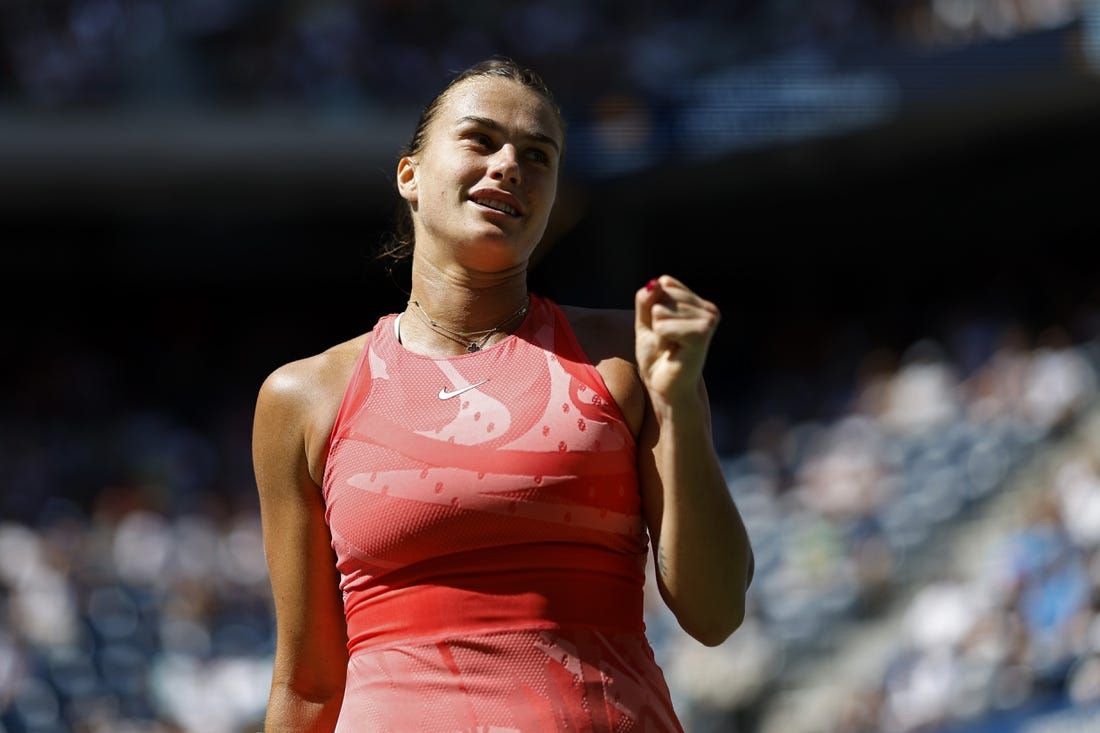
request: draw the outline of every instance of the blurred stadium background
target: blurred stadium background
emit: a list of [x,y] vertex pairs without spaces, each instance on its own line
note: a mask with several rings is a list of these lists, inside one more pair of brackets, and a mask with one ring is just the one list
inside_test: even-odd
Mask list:
[[821,2],[397,2],[209,0],[7,0],[0,3],[0,233],[6,393],[0,424],[0,733],[244,733],[260,729],[270,673],[272,626],[249,454],[252,400],[269,369],[367,329],[380,313],[402,308],[404,293],[369,257],[391,220],[393,165],[422,105],[453,71],[492,53],[508,54],[539,69],[559,95],[570,127],[559,205],[531,279],[535,290],[579,305],[628,305],[633,290],[658,272],[673,272],[719,304],[725,314],[708,366],[719,448],[758,554],[748,622],[725,645],[710,650],[688,640],[654,604],[648,626],[689,733],[1009,733],[1100,730],[1100,419],[1097,415],[1100,323],[1096,221],[1100,146],[1100,3],[1090,0],[825,0]]

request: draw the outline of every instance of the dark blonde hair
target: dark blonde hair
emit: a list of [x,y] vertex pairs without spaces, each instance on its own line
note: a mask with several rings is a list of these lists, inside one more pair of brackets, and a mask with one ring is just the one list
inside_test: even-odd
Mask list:
[[[454,76],[444,88],[424,107],[409,143],[400,150],[398,158],[419,153],[426,143],[428,128],[437,115],[440,107],[454,88],[463,82],[472,78],[485,77],[509,79],[516,82],[540,95],[550,105],[564,134],[565,127],[564,118],[554,96],[542,78],[537,73],[507,57],[498,56],[476,63]],[[411,258],[414,247],[414,234],[412,221],[411,204],[401,199],[396,210],[394,229],[383,241],[378,253],[379,258],[390,260],[391,265]]]

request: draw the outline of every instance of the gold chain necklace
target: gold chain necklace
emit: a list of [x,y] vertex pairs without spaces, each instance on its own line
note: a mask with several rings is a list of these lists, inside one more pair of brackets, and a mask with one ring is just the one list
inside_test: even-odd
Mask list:
[[529,307],[529,298],[526,298],[523,305],[496,325],[487,329],[465,332],[454,331],[439,323],[430,316],[415,299],[408,302],[414,306],[433,330],[464,345],[468,353],[473,353],[482,349],[492,335],[496,333],[513,320],[526,314]]

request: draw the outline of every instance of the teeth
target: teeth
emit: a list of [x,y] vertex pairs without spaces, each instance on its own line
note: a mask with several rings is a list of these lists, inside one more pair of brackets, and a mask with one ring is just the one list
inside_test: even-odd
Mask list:
[[475,199],[476,203],[508,214],[512,216],[518,215],[518,211],[514,208],[500,201],[489,199]]

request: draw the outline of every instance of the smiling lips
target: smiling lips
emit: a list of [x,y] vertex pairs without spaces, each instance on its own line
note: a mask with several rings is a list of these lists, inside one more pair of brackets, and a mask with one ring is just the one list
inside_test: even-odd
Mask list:
[[483,195],[473,195],[471,199],[474,203],[510,215],[508,216],[516,217],[520,216],[520,212],[517,207],[499,198]]

